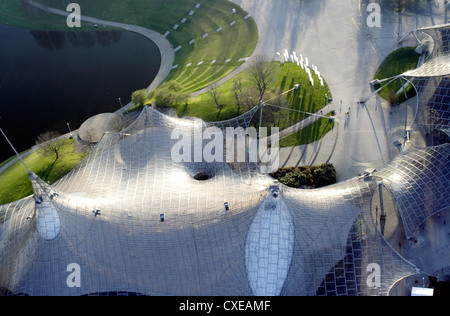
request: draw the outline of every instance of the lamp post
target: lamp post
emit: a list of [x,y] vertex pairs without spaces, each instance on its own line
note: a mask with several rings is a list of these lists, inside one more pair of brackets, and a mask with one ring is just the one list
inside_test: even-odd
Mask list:
[[123,106],[120,96],[118,99],[120,103],[121,107],[122,109],[123,107]]
[[70,133],[70,139],[74,138],[73,137],[73,136],[69,123],[66,123]]

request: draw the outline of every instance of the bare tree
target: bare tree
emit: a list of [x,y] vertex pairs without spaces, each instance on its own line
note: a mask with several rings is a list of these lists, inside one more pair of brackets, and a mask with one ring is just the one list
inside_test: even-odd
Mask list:
[[274,63],[268,62],[264,62],[260,58],[255,65],[251,68],[250,75],[250,79],[253,86],[259,93],[259,101],[262,101],[267,90],[269,90],[273,80]]
[[209,93],[213,99],[216,105],[220,112],[222,110],[224,106],[219,103],[219,100],[221,96],[221,91],[219,90],[217,85],[214,84],[210,86],[210,88]]
[[55,155],[55,161],[59,159],[59,155],[62,148],[66,143],[66,139],[61,137],[59,133],[55,131],[48,131],[39,135],[35,143],[37,147],[38,146],[40,153],[46,156]]
[[245,106],[246,104],[247,110],[251,110],[254,107],[259,105],[259,99],[258,101],[259,96],[259,92],[252,88],[248,88],[243,91],[242,101]]
[[236,104],[238,107],[238,114],[240,111],[240,109],[243,103],[244,96],[243,92],[243,88],[241,79],[236,79],[231,90],[235,99],[236,103]]
[[271,92],[267,93],[266,94],[268,99],[270,99],[270,100],[264,110],[264,118],[263,120],[267,122],[270,120],[272,120],[274,126],[278,126],[280,118],[285,112],[284,108],[285,109],[289,109],[289,105],[288,101],[285,97],[280,94],[278,96]]

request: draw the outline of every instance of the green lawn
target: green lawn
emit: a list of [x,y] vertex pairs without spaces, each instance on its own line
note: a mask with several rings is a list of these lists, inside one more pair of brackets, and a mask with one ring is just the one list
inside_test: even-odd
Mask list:
[[[50,183],[54,183],[64,176],[79,164],[87,155],[76,153],[73,144],[74,140],[67,139],[65,146],[60,150],[60,158],[55,162],[55,156],[42,156],[39,151],[31,154],[23,159],[28,167],[42,179]],[[25,168],[19,161],[0,174],[0,205],[9,203],[15,201],[32,194],[32,188]]]
[[[221,0],[207,2],[209,6],[201,7],[196,14],[176,31],[172,29],[169,38],[175,47],[181,46],[183,48],[177,52],[174,64],[179,67],[170,73],[166,81],[172,80],[181,85],[186,92],[194,92],[207,86],[228,74],[243,63],[240,59],[251,56],[257,44],[258,38],[257,26],[252,18],[245,20],[246,12],[230,2]],[[233,7],[237,10],[237,14],[232,14]],[[232,21],[237,22],[232,26],[228,25]],[[188,43],[192,40],[196,41],[192,45]],[[222,31],[216,32],[220,26]],[[203,38],[204,34],[208,34],[207,38]],[[186,67],[189,63],[192,66]]]
[[[375,74],[374,79],[380,80],[393,77],[416,68],[418,63],[419,56],[415,51],[415,47],[405,47],[397,50],[390,54],[383,62]],[[392,103],[403,103],[406,99],[403,93],[396,94],[402,87],[400,80],[396,80],[380,91],[379,95]],[[406,90],[409,99],[415,95],[415,90],[410,85]],[[382,84],[388,83],[386,82]]]
[[[280,147],[289,147],[307,144],[320,140],[322,138],[334,128],[334,121],[327,118],[322,118],[309,126],[295,133],[280,140]],[[328,113],[327,116],[331,116],[331,113]]]
[[[13,156],[8,159],[0,163],[0,168],[1,168],[7,164],[11,161],[17,158],[17,156]],[[25,152],[27,152],[31,149],[29,149],[24,151],[18,154],[22,155],[21,156],[25,154],[27,153]]]
[[[315,87],[312,86],[305,71],[293,63],[286,63],[282,65],[278,62],[274,62],[273,73],[273,83],[271,88],[264,100],[272,99],[273,97],[291,89],[297,84],[301,84],[300,88],[289,93],[283,96],[285,107],[295,111],[279,109],[274,107],[266,106],[264,112],[264,117],[263,126],[270,127],[279,127],[283,129],[292,125],[306,118],[309,115],[301,112],[315,113],[328,104],[325,95],[332,96],[325,81],[323,87],[321,86],[317,76],[313,75],[315,82]],[[250,79],[250,70],[246,70],[240,74],[219,87],[221,94],[219,102],[224,107],[220,110],[216,105],[209,93],[205,93],[189,100],[188,105],[181,104],[176,107],[179,116],[186,116],[197,117],[210,122],[227,120],[243,114],[251,108],[245,105],[239,108],[231,90],[236,80],[237,81],[241,79],[243,90],[250,89],[252,85]],[[275,100],[267,102],[272,104],[277,105]]]

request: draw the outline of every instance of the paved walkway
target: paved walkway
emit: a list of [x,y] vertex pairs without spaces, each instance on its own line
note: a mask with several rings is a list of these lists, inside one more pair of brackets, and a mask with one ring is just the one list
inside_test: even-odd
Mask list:
[[329,103],[329,104],[316,113],[314,113],[303,120],[279,132],[280,138],[283,138],[295,133],[301,130],[319,120],[323,118],[326,114],[332,112],[330,111],[335,111],[335,107],[334,103]]
[[450,277],[450,208],[441,211],[427,219],[416,232],[412,240],[405,242],[402,252],[404,257],[412,262],[423,271],[430,274],[436,275],[444,279]]
[[[268,59],[275,59],[276,53],[284,50],[300,52],[309,58],[311,63],[317,66],[329,86],[336,104],[336,117],[341,123],[337,127],[340,136],[335,145],[336,136],[331,133],[323,139],[320,152],[316,155],[318,143],[291,149],[294,162],[316,156],[317,162],[329,160],[332,151],[331,161],[339,171],[339,181],[355,177],[369,167],[381,169],[399,153],[392,141],[403,136],[405,126],[411,124],[415,105],[411,104],[393,109],[377,96],[372,97],[363,107],[356,102],[371,94],[369,83],[380,64],[390,53],[401,46],[398,41],[410,31],[418,27],[444,23],[445,14],[442,7],[430,6],[432,12],[424,11],[414,14],[382,13],[382,28],[369,28],[366,23],[367,15],[364,5],[366,1],[354,0],[330,1],[325,0],[309,1],[287,0],[232,0],[252,15],[258,26],[260,37],[254,56],[264,56]],[[415,41],[408,38],[402,45],[416,45]],[[345,112],[350,112],[350,116],[346,119]]]
[[[377,227],[379,231],[392,248],[399,253],[402,253],[406,240],[406,236],[398,209],[392,196],[388,190],[382,185],[382,193],[383,201],[380,200],[380,193],[378,188],[375,192],[372,201],[372,215]],[[382,202],[384,209],[384,219],[382,216]]]
[[[255,60],[257,59],[257,57],[254,53],[252,56],[248,58],[246,62],[245,62],[233,71],[221,79],[217,81],[214,85],[219,86],[225,83],[233,78],[253,65]],[[192,95],[191,96],[195,97],[207,92],[211,89],[211,86],[209,86],[194,92],[190,94]]]
[[[380,194],[378,188],[374,194],[372,202],[372,216],[381,235],[395,251],[422,271],[425,278],[428,284],[428,275],[433,275],[438,277],[439,281],[448,281],[450,274],[450,208],[444,209],[426,219],[424,223],[417,230],[410,240],[407,240],[402,221],[394,199],[387,189],[383,186],[382,192],[385,218],[382,217]],[[403,291],[410,291],[412,286],[422,287],[422,281],[417,284],[408,282],[401,287],[404,295],[409,294]],[[410,281],[414,281],[421,280],[420,275],[414,275]]]

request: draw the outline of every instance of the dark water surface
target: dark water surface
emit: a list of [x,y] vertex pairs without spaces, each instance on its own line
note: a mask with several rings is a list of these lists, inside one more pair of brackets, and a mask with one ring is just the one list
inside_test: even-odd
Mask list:
[[[88,118],[100,113],[117,111],[121,107],[120,98],[123,105],[130,103],[132,91],[149,87],[159,70],[161,61],[160,51],[154,43],[142,36],[131,32],[93,32],[87,33],[75,32],[71,33],[31,31],[0,25],[0,126],[10,139],[19,152],[32,147],[38,135],[48,130],[55,130],[62,134],[69,132],[67,122],[72,130],[77,129]],[[0,134],[0,162],[15,154]]]

